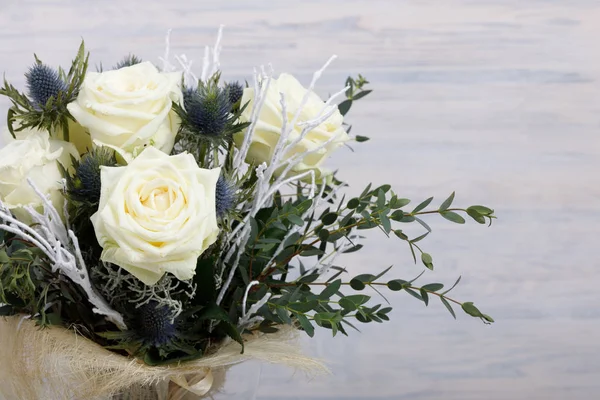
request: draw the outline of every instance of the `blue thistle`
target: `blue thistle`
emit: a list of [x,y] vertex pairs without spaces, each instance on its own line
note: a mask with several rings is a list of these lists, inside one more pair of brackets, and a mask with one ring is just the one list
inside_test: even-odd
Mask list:
[[237,82],[231,82],[226,85],[226,89],[228,92],[230,104],[233,105],[239,102],[242,98],[244,89],[243,85],[236,81]]
[[137,335],[146,345],[150,345],[155,347],[159,347],[168,343],[176,336],[177,331],[172,319],[172,311],[166,306],[160,306],[155,302],[151,302],[139,308],[136,330]]
[[216,212],[218,217],[221,218],[234,208],[236,200],[236,188],[233,183],[228,181],[221,175],[218,179],[216,186],[215,198],[216,202]]
[[192,90],[188,89],[184,95],[184,105],[188,122],[194,129],[198,130],[201,134],[214,139],[221,137],[225,132],[230,117],[231,105],[229,100],[229,96],[227,91],[216,86],[208,86],[200,85],[197,90]]
[[56,99],[60,93],[66,93],[68,90],[68,86],[60,77],[57,71],[45,64],[37,63],[29,69],[25,76],[30,98],[33,100],[35,106],[40,108],[46,105],[47,101],[52,97]]
[[115,69],[120,69],[126,67],[132,66],[138,64],[142,62],[142,59],[141,59],[134,55],[130,54],[129,55],[125,57],[112,68]]
[[79,162],[74,164],[75,172],[75,176],[68,183],[68,193],[74,199],[81,201],[86,201],[95,204],[99,202],[101,189],[101,181],[100,166],[112,166],[116,165],[114,154],[111,150],[104,148],[97,148],[85,154]]

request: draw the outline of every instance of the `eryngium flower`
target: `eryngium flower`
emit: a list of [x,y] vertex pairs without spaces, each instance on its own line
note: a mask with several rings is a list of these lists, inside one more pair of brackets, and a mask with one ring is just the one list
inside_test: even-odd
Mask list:
[[244,89],[243,85],[236,81],[237,82],[231,82],[226,85],[226,89],[228,92],[230,104],[233,105],[237,103],[242,97]]
[[213,138],[218,138],[224,133],[230,116],[231,106],[227,91],[214,85],[208,86],[201,85],[195,90],[187,90],[184,96],[184,105],[189,123],[203,135]]
[[33,101],[35,106],[39,108],[43,107],[51,97],[57,98],[59,93],[63,92],[67,92],[68,88],[67,84],[61,79],[57,71],[50,67],[44,64],[36,63],[25,75],[27,87],[29,92],[29,96]]
[[169,343],[176,335],[176,329],[172,317],[172,311],[166,306],[160,306],[155,302],[151,302],[139,308],[136,330],[137,336],[147,345],[158,347]]
[[68,190],[70,197],[76,200],[89,202],[96,205],[99,202],[101,190],[101,183],[100,166],[113,166],[117,164],[112,150],[101,147],[93,150],[83,156],[79,163],[75,164],[75,175],[68,186]]
[[138,64],[142,62],[142,59],[138,58],[137,56],[130,54],[129,55],[125,57],[112,68],[115,69],[120,69],[126,67],[132,66]]
[[236,196],[235,192],[236,190],[235,185],[227,180],[221,175],[217,181],[216,188],[216,212],[218,217],[221,218],[234,208],[236,200]]

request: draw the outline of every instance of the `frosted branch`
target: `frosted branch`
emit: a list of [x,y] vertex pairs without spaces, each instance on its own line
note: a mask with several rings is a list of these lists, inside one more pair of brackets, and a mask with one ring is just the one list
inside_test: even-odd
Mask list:
[[260,316],[255,315],[262,306],[268,302],[271,297],[272,293],[268,293],[260,300],[256,303],[251,306],[249,310],[247,310],[247,303],[248,295],[252,287],[256,285],[261,284],[257,281],[252,281],[247,287],[243,298],[242,307],[242,316],[239,321],[238,324],[239,327],[246,327],[251,326],[262,321],[264,318]]
[[203,60],[203,67],[201,76],[201,80],[204,82],[208,81],[212,75],[217,72],[220,66],[219,55],[220,57],[222,35],[223,31],[224,25],[220,25],[216,41],[214,46],[211,50],[208,46],[205,48],[205,52]]
[[58,212],[47,197],[39,191],[32,181],[28,179],[29,184],[42,201],[43,207],[43,214],[38,213],[33,207],[25,207],[25,209],[39,226],[34,229],[14,218],[6,205],[0,200],[0,229],[10,232],[31,243],[42,250],[47,256],[52,265],[52,272],[58,271],[80,286],[86,294],[90,302],[94,307],[92,312],[103,315],[121,329],[126,329],[123,317],[109,306],[107,302],[95,291],[91,283],[81,252],[77,238],[72,230],[66,228],[62,222]]
[[[198,77],[192,70],[193,61],[188,59],[185,54],[174,56],[175,62],[171,62],[170,39],[172,30],[168,29],[165,41],[165,49],[164,56],[158,58],[162,63],[162,71],[167,73],[179,70],[175,64],[179,64],[180,69],[183,73],[184,83],[187,87],[195,87],[198,81]],[[211,48],[206,45],[203,60],[203,65],[201,75],[201,81],[206,82],[219,70],[220,64],[221,43],[223,34],[224,25],[220,25],[215,45]]]

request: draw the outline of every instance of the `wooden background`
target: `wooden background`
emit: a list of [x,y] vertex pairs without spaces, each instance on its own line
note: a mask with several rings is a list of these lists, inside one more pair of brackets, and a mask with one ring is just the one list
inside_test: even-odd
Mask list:
[[[427,308],[404,293],[390,293],[392,323],[362,326],[362,332],[332,339],[326,331],[304,342],[308,352],[330,361],[334,376],[310,379],[279,367],[263,366],[256,398],[262,400],[291,399],[411,399],[472,400],[593,399],[600,393],[600,313],[598,240],[600,235],[600,2],[596,0],[419,0],[227,1],[3,0],[0,15],[0,64],[8,79],[23,86],[22,74],[33,61],[32,52],[49,64],[67,66],[82,36],[92,52],[92,63],[111,65],[130,52],[155,62],[162,53],[166,29],[173,28],[173,49],[201,63],[204,45],[213,43],[219,23],[226,24],[222,60],[225,79],[250,79],[253,67],[270,62],[277,72],[292,72],[304,82],[333,53],[340,57],[324,76],[317,91],[324,96],[341,87],[347,75],[361,73],[370,79],[374,93],[355,106],[349,116],[354,132],[370,136],[372,141],[338,153],[330,162],[352,186],[350,193],[359,192],[367,182],[391,183],[400,195],[418,200],[434,195],[439,202],[456,189],[456,205],[485,204],[495,208],[500,220],[490,229],[471,223],[461,227],[436,217],[429,220],[435,232],[423,244],[434,257],[436,271],[426,273],[426,280],[451,284],[459,274],[464,277],[453,296],[474,302],[498,321],[491,327],[462,315],[455,322],[437,301]],[[355,273],[378,271],[394,263],[393,276],[408,279],[420,271],[401,242],[371,234],[366,249],[344,260]],[[230,398],[249,398],[238,391],[248,388],[258,366],[251,364],[236,369],[226,386]],[[9,106],[2,99],[0,112]]]

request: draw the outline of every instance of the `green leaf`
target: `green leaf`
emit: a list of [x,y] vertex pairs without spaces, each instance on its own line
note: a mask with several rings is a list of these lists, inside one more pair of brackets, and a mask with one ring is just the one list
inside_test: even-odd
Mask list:
[[379,189],[377,193],[377,208],[381,209],[382,208],[384,207],[386,201],[386,197],[385,192],[381,189]]
[[394,234],[398,237],[403,240],[408,241],[408,236],[403,233],[402,230],[401,230],[397,229],[399,230],[394,230]]
[[371,93],[373,91],[371,90],[364,90],[353,96],[353,100],[358,100],[363,97]]
[[456,318],[456,316],[454,311],[452,307],[449,303],[444,297],[440,297],[441,302],[443,303],[446,308],[450,313],[453,317],[455,320]]
[[223,321],[227,322],[232,323],[232,322],[227,312],[222,308],[216,304],[212,304],[201,310],[197,315],[198,320],[214,320]]
[[420,241],[426,237],[427,237],[430,232],[426,232],[418,237],[411,240],[410,241],[412,244],[416,243]]
[[423,253],[422,252],[421,257],[422,262],[428,269],[433,270],[433,264],[431,255],[427,253]]
[[439,211],[444,211],[448,209],[452,203],[454,199],[455,195],[455,192],[452,192],[452,193],[441,205],[439,209]]
[[416,255],[416,254],[414,250],[414,246],[413,245],[409,240],[408,245],[409,243],[409,248],[410,248],[413,259],[416,265],[417,262]]
[[326,214],[321,218],[322,223],[326,226],[335,223],[338,217],[338,214],[335,212],[331,212]]
[[10,258],[6,252],[5,250],[0,250],[0,264],[6,264],[10,262]]
[[365,198],[369,192],[371,188],[372,184],[370,182],[363,191],[360,196],[361,199]]
[[326,300],[330,298],[334,295],[340,290],[342,281],[340,280],[342,279],[337,279],[329,284],[325,289],[321,291],[321,293],[317,296],[322,300]]
[[463,217],[456,213],[451,211],[446,211],[441,213],[442,216],[446,219],[455,223],[461,224],[465,224],[465,220]]
[[415,207],[411,213],[412,214],[414,214],[424,209],[425,208],[432,202],[433,198],[434,197],[431,197],[425,200]]
[[411,289],[405,287],[404,290],[412,296],[416,298],[421,301],[423,301],[423,299],[418,293]]
[[350,281],[350,285],[352,289],[359,291],[363,290],[366,286],[363,282],[354,278]]
[[339,300],[339,304],[344,310],[349,311],[353,311],[357,309],[361,305],[367,302],[371,297],[364,295],[353,295],[351,296],[347,296]]
[[427,292],[421,288],[420,290],[420,294],[422,299],[426,306],[428,306],[429,301],[429,297]]
[[352,253],[358,251],[363,248],[363,246],[362,244],[358,244],[343,251],[343,254],[350,253]]
[[477,222],[481,224],[485,224],[486,222],[485,217],[480,214],[474,210],[470,209],[467,209],[466,211],[469,216]]
[[351,107],[352,103],[352,100],[350,99],[346,99],[348,100],[345,100],[338,105],[338,109],[340,113],[342,116],[346,115]]
[[314,247],[310,248],[308,248],[300,253],[300,256],[304,257],[308,257],[318,255],[323,255],[324,253],[324,251]]
[[294,224],[299,226],[303,226],[304,224],[304,220],[300,217],[294,214],[290,214],[287,218],[290,222]]
[[369,140],[370,140],[370,138],[365,136],[357,135],[356,134],[355,139],[358,143],[365,142]]
[[238,343],[242,346],[241,353],[242,355],[244,352],[244,341],[240,333],[236,327],[236,326],[229,322],[222,321],[217,327],[217,329],[223,331],[225,334]]
[[480,318],[485,322],[491,323],[495,321],[490,317],[488,315],[482,314],[480,310],[477,307],[476,308],[472,302],[466,302],[462,304],[462,308],[464,312],[471,316]]
[[291,235],[284,241],[283,248],[286,248],[290,246],[294,245],[299,242],[302,236],[300,232],[295,232]]
[[329,230],[325,229],[321,229],[318,234],[319,239],[322,241],[327,241],[328,238],[330,234]]
[[292,321],[288,311],[286,308],[281,307],[277,307],[275,310],[277,315],[281,320],[284,324],[291,324]]
[[442,293],[444,295],[448,293],[452,290],[457,286],[461,279],[461,276],[459,276],[455,283],[447,290],[446,291]]
[[390,220],[388,218],[385,214],[381,214],[379,215],[382,226],[386,234],[388,234],[390,233],[392,229]]
[[421,219],[417,217],[415,217],[415,220],[429,232],[429,233],[433,231],[432,230],[430,226]]
[[387,286],[390,290],[395,291],[399,291],[403,289],[403,285],[408,282],[404,281],[406,280],[397,279],[395,280],[391,280],[387,282]]
[[401,221],[398,222],[406,223],[410,223],[415,221],[416,219],[416,217],[409,215],[405,214]]
[[491,316],[484,314],[482,314],[482,318],[486,321],[490,323],[491,323],[495,322],[493,318]]
[[422,287],[423,290],[426,290],[432,292],[436,292],[442,289],[443,289],[444,285],[440,283],[430,283],[432,284],[427,284],[423,286]]
[[405,217],[405,213],[401,210],[395,210],[390,216],[390,217],[392,220],[400,222]]
[[409,199],[403,198],[398,198],[391,202],[390,204],[390,208],[395,209],[401,208],[407,205],[411,202]]
[[309,275],[301,277],[298,281],[300,283],[304,283],[308,284],[313,282],[319,278],[319,274],[315,273]]
[[374,281],[380,278],[388,272],[393,266],[394,265],[391,265],[379,274],[373,277],[372,281]]
[[303,302],[299,302],[289,303],[287,306],[288,309],[294,313],[306,313],[316,308],[319,304],[317,300],[311,300],[313,301]]
[[309,337],[313,337],[314,335],[314,327],[306,316],[301,314],[295,314],[295,316],[303,330],[307,333]]
[[479,205],[472,205],[474,206],[470,206],[467,210],[471,209],[481,215],[486,216],[492,215],[494,212],[495,211],[487,207]]
[[361,201],[357,198],[353,198],[348,202],[347,207],[350,209],[355,209],[359,206],[360,202]]

